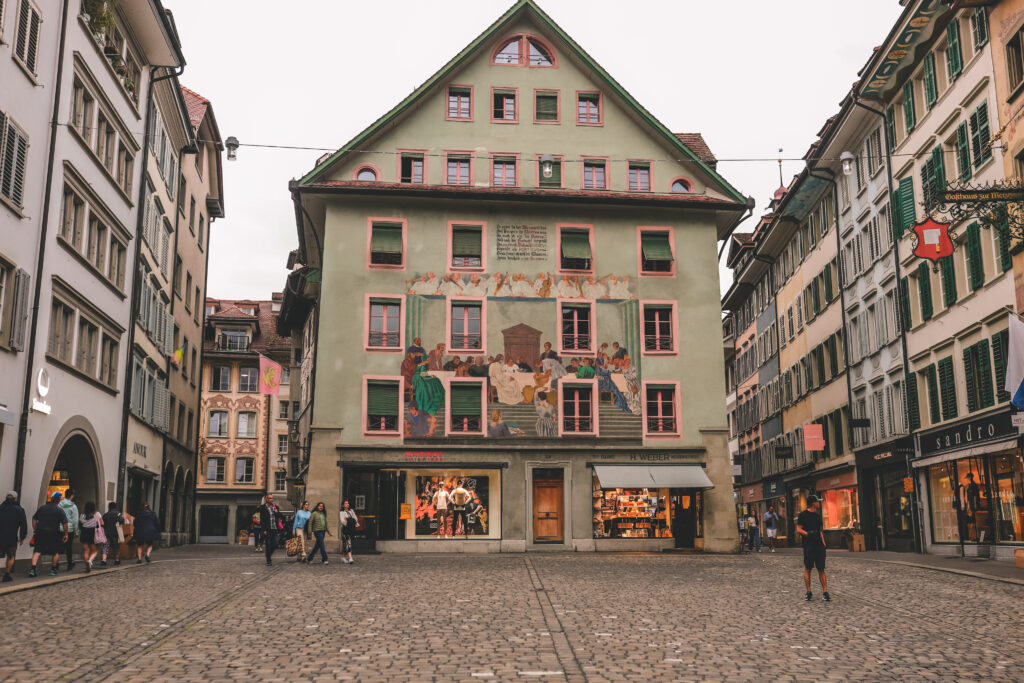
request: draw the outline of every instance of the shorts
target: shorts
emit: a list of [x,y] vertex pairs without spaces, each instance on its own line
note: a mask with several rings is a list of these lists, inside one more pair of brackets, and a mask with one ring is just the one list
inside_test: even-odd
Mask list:
[[35,536],[35,541],[34,552],[38,553],[44,556],[50,556],[59,554],[64,551],[63,532],[37,532]]
[[825,571],[826,549],[823,545],[805,545],[803,548],[804,566],[807,571],[815,567],[819,571]]
[[0,546],[0,555],[9,558],[14,558],[16,555],[18,547],[16,543],[9,546]]
[[766,530],[766,534],[767,538],[773,538],[771,539],[777,538],[777,529],[773,528],[769,528]]

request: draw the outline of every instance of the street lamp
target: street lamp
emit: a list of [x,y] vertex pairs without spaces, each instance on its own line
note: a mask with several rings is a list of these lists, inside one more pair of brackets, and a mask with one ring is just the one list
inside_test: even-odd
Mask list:
[[239,142],[237,138],[232,135],[225,140],[225,146],[227,150],[227,159],[234,162],[237,158],[237,150],[239,146]]
[[842,163],[842,168],[844,175],[850,176],[853,171],[854,156],[848,151],[843,151],[840,156],[840,160]]
[[550,154],[543,154],[540,160],[542,176],[545,178],[551,178],[553,174],[554,157]]

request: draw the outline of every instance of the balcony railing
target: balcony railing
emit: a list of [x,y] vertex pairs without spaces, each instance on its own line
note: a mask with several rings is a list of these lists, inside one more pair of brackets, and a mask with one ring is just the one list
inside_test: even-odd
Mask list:
[[565,416],[563,419],[563,433],[588,433],[593,431],[593,419],[589,416]]
[[472,334],[452,334],[451,345],[451,350],[477,350],[482,348],[482,337],[480,333]]
[[367,415],[367,431],[374,432],[393,432],[398,431],[398,416]]
[[644,342],[645,350],[650,351],[672,351],[672,340],[670,336],[664,335],[645,335]]
[[400,345],[400,336],[399,332],[385,332],[375,331],[369,333],[369,346],[376,347],[398,348]]
[[662,432],[669,433],[675,433],[676,429],[676,421],[674,417],[668,416],[670,417],[648,417],[647,422],[647,429],[648,433],[658,433]]
[[450,430],[453,432],[479,432],[481,429],[481,420],[480,416],[464,416],[452,415],[450,421]]
[[222,335],[215,340],[215,350],[226,351],[249,351],[252,343],[248,337],[243,339],[228,337]]
[[587,332],[582,334],[563,334],[562,341],[563,348],[566,350],[577,350],[581,351],[590,349],[591,337]]

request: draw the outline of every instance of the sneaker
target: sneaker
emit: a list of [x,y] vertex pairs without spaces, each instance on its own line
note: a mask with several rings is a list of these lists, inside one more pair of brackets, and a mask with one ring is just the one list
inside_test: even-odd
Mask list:
[[146,563],[150,563],[151,561],[151,559],[149,555],[146,555],[145,558]]
[[827,602],[831,602],[830,594],[827,591],[823,593],[823,600]]
[[77,563],[78,562],[73,561],[69,563],[67,569],[68,571],[72,570]]
[[808,591],[806,594],[805,600],[808,601],[812,601],[813,597],[812,592]]
[[323,565],[327,565],[329,562],[326,560],[325,559],[322,563]]
[[5,572],[2,579],[2,582],[9,582],[13,581],[13,580],[12,576],[8,573]]
[[107,561],[105,560],[101,560],[100,565],[104,567],[107,566]]
[[85,561],[85,572],[87,573],[91,572],[92,566],[90,562],[89,561]]
[[776,549],[772,548],[771,547],[770,552],[774,553],[776,551],[774,550]]
[[115,560],[114,563],[115,566],[119,566],[121,563],[119,559],[117,560]]
[[29,577],[36,577],[37,575],[37,570],[35,566],[31,567],[28,573]]
[[266,561],[266,566],[272,566],[272,562],[269,560]]
[[53,576],[58,576],[59,573],[57,568],[52,568],[50,571],[50,575]]
[[136,564],[140,564],[142,563],[142,559],[141,558],[137,558],[137,560]]

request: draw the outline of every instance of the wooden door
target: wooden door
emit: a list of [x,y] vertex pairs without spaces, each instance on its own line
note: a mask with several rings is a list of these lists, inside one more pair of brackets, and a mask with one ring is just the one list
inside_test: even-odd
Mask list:
[[560,543],[564,541],[563,515],[564,501],[563,496],[564,484],[562,479],[534,479],[533,484],[533,530],[534,542],[547,543]]

